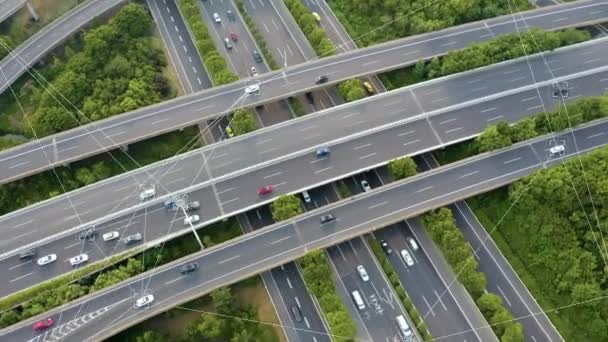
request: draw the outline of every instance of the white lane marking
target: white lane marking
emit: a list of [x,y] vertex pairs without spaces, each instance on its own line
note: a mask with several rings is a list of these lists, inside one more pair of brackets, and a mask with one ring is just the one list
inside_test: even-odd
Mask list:
[[437,292],[435,289],[434,292],[439,302],[442,306],[444,310],[445,311],[447,312],[448,310],[443,301],[441,298],[441,297]]
[[436,89],[438,90],[429,91],[431,92],[426,92],[422,94],[424,96],[433,94],[437,93],[441,91],[441,89]]
[[29,260],[29,261],[24,262],[13,266],[9,268],[9,270],[13,270],[14,269],[22,266],[33,262],[33,260]]
[[230,203],[236,201],[240,200],[239,199],[238,196],[237,198],[235,198],[222,202],[222,204],[225,204]]
[[460,179],[465,178],[475,174],[479,172],[480,171],[474,171],[463,175],[458,178]]
[[318,128],[318,126],[314,125],[310,125],[312,126],[309,126],[299,129],[300,132],[304,132],[312,129]]
[[458,119],[456,118],[451,118],[453,119],[449,119],[444,121],[439,122],[440,125],[447,123],[452,122]]
[[294,297],[294,298],[296,302],[296,305],[300,308],[301,308],[301,304],[297,296]]
[[155,125],[169,120],[169,118],[163,118],[165,119],[158,120],[151,123],[153,125]]
[[314,164],[321,161],[327,160],[327,158],[318,158],[314,160],[309,162],[310,164]]
[[329,167],[319,170],[318,170],[313,173],[317,174],[331,169],[334,167]]
[[537,96],[532,96],[534,97],[530,97],[522,100],[521,102],[526,102],[532,100],[537,99]]
[[583,64],[588,64],[597,62],[601,60],[600,58],[595,58],[597,59],[591,59],[584,62]]
[[304,321],[306,325],[307,328],[310,329],[310,324],[307,318],[308,317],[304,317]]
[[18,224],[12,227],[12,229],[15,229],[29,224],[33,222],[33,219],[26,221]]
[[493,121],[498,120],[504,117],[504,115],[500,115],[492,118],[487,119],[486,122],[490,122]]
[[360,160],[365,159],[372,156],[376,155],[378,153],[373,152],[375,153],[373,153],[359,157]]
[[30,161],[26,161],[21,163],[20,163],[10,166],[9,169],[11,169],[19,167],[27,164],[31,162]]
[[471,84],[476,83],[482,81],[482,79],[478,78],[470,81],[465,82],[468,84]]
[[181,35],[178,35],[178,40],[179,38],[180,42],[183,42],[183,39]]
[[403,146],[406,146],[411,144],[416,143],[420,141],[420,139],[416,139],[418,140],[414,140],[409,142],[404,143]]
[[388,202],[386,201],[384,202],[382,202],[368,207],[368,210],[372,210],[379,207],[386,205]]
[[359,150],[359,149],[371,146],[373,145],[370,143],[366,143],[368,144],[361,145],[354,148],[352,149],[355,150]]
[[498,290],[501,294],[506,303],[511,307],[512,305],[511,303],[502,289],[498,284],[497,287]]
[[380,61],[378,60],[372,60],[374,61],[367,62],[362,64],[362,66],[366,66],[377,63]]
[[518,77],[513,79],[508,80],[508,82],[515,82],[526,79],[526,76],[520,76],[522,77]]
[[121,132],[117,132],[112,134],[105,134],[105,138],[110,139],[116,136],[121,135],[126,133],[126,131],[119,131]]
[[513,73],[520,71],[520,68],[517,68],[503,72],[503,74],[507,75]]
[[192,65],[193,72],[196,73],[198,72],[197,69],[193,66]]
[[221,195],[222,194],[236,189],[236,187],[230,187],[232,188],[225,189],[216,193],[219,195]]
[[475,88],[470,91],[474,92],[477,92],[483,90],[487,88],[488,87],[485,86],[481,87]]
[[228,156],[228,153],[224,152],[224,153],[217,154],[213,154],[210,158],[211,159],[216,159]]
[[600,79],[600,82],[603,82],[608,81],[608,78],[603,78],[605,79]]
[[291,236],[286,236],[288,237],[284,237],[274,241],[270,242],[270,245],[273,245],[281,242],[291,238]]
[[480,35],[479,38],[483,39],[488,38],[494,36],[490,33],[485,33],[487,34]]
[[26,233],[15,236],[10,239],[11,240],[15,240],[31,234],[37,231],[38,230],[35,230],[27,232]]
[[266,139],[255,143],[255,145],[259,145],[269,142],[270,142],[274,139],[269,138],[271,139]]
[[402,54],[402,56],[406,56],[412,54],[418,53],[419,51],[420,50],[415,50],[413,51],[409,51]]
[[289,288],[292,289],[293,289],[293,287],[289,277],[286,277],[286,281],[288,285]]
[[590,11],[589,13],[590,15],[594,15],[599,14],[604,12],[601,10],[597,10],[599,11]]
[[286,184],[285,180],[284,182],[279,183],[272,185],[275,187],[281,186]]
[[187,52],[188,52],[187,48],[185,47],[187,46],[183,46],[184,51]]
[[276,147],[274,148],[273,148],[266,150],[260,152],[260,154],[266,154],[272,152],[276,150],[278,150],[278,148]]
[[17,281],[30,275],[34,273],[35,272],[31,272],[29,273],[24,275],[13,279],[9,281],[12,282],[10,283]]
[[270,33],[270,31],[265,23],[264,22],[262,23],[264,28],[267,33]]
[[275,18],[271,18],[271,21],[273,25],[275,28],[275,30],[279,31],[279,28],[274,19]]
[[64,246],[64,250],[65,250],[78,246],[82,244],[82,242],[76,242],[76,243],[69,245],[65,247]]
[[266,179],[276,176],[283,174],[283,172],[278,172],[262,177],[265,179]]
[[432,103],[441,102],[439,101],[444,101],[448,100],[448,97],[441,97],[443,98],[438,98],[431,101]]
[[567,17],[560,17],[562,18],[558,18],[551,21],[555,23],[557,22],[564,21],[568,19]]
[[78,145],[74,145],[76,146],[72,146],[64,149],[58,150],[58,153],[63,153],[67,151],[75,149],[79,147]]
[[171,22],[175,22],[175,20],[173,16],[170,16],[170,18]]
[[200,107],[193,109],[196,111],[198,111],[208,109],[215,107],[215,105],[209,105],[201,107]]
[[543,107],[543,105],[537,105],[539,106],[528,107],[527,110],[533,110],[538,109]]
[[414,192],[416,193],[425,192],[423,191],[429,190],[433,188],[433,186],[430,186],[423,188],[416,191]]
[[229,258],[221,261],[219,262],[218,263],[218,264],[222,264],[236,259],[240,257],[240,255],[236,255],[234,256]]
[[457,128],[445,131],[445,133],[450,133],[463,129],[463,127],[459,127]]
[[591,139],[597,137],[598,137],[605,134],[605,132],[599,132],[601,133],[594,134],[587,137],[587,139]]
[[413,129],[412,131],[410,131],[398,134],[397,136],[399,137],[403,136],[408,135],[415,132]]
[[589,50],[589,51],[579,53],[579,55],[584,55],[593,54],[594,52],[593,50]]
[[430,312],[432,316],[435,316],[435,312],[433,311],[433,307],[431,306],[427,300],[424,295],[421,295],[423,300],[429,309],[429,313]]
[[198,76],[197,78],[197,83],[198,81],[199,85],[202,85],[202,82],[200,78]]
[[177,281],[178,281],[183,278],[187,276],[188,275],[185,275],[178,277],[170,281],[166,282],[165,281],[165,285],[169,285]]
[[361,120],[361,121],[354,122],[348,125],[347,126],[347,127],[351,127],[365,123],[365,120]]
[[398,101],[388,102],[383,104],[383,107],[387,107],[399,104],[401,104],[401,100],[396,100]]
[[446,43],[439,45],[443,47],[445,46],[449,46],[457,43],[457,41],[453,41],[451,42]]
[[346,119],[350,117],[359,115],[361,113],[359,112],[352,112],[354,113],[350,113],[341,117],[341,119]]
[[483,113],[495,110],[498,108],[496,107],[490,107],[492,108],[488,108],[480,111],[480,113]]
[[519,158],[513,158],[515,159],[508,160],[504,162],[503,163],[503,164],[507,164],[521,160],[521,157],[517,157]]

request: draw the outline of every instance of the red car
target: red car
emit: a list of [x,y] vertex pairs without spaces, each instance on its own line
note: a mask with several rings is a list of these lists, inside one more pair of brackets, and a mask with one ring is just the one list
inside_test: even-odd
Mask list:
[[268,186],[262,186],[257,189],[258,196],[259,195],[266,195],[272,193],[274,189],[273,188],[271,185],[266,185]]
[[52,318],[48,318],[43,320],[42,320],[35,323],[33,326],[34,331],[40,331],[45,330],[52,326],[54,324],[54,320]]
[[238,38],[236,33],[232,32],[230,32],[229,35],[230,39],[234,42],[237,42]]

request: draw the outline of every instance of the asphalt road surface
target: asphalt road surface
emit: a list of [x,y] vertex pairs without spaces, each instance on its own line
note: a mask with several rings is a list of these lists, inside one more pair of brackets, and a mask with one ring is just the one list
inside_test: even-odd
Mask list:
[[[420,59],[443,54],[451,50],[467,46],[474,42],[485,41],[497,35],[533,27],[551,29],[602,21],[608,12],[608,5],[599,0],[587,2],[577,2],[559,6],[553,6],[517,15],[516,21],[509,16],[464,25],[426,34],[393,41],[367,48],[345,53],[259,76],[256,81],[260,84],[260,94],[246,96],[243,89],[252,83],[250,79],[228,85],[207,90],[73,129],[13,148],[0,153],[0,183],[4,183],[60,165],[121,146],[201,122],[228,113],[238,107],[249,107],[271,102],[320,87],[314,82],[317,75],[326,75],[330,78],[326,85],[334,84],[342,80],[389,70],[414,63]],[[10,81],[23,72],[22,60],[9,59],[0,62],[0,68]],[[30,47],[40,54],[48,50],[33,49],[41,40],[48,44],[49,37],[40,33],[41,37],[32,38]],[[108,6],[121,0],[97,2],[96,6]],[[27,51],[20,51],[20,57],[29,58]],[[57,23],[57,28],[67,29]]]
[[[436,149],[444,143],[459,141],[477,134],[487,125],[488,109],[493,108],[500,111],[511,122],[541,110],[528,100],[540,94],[543,102],[547,107],[553,100],[549,87],[524,91],[431,117],[423,117],[333,145],[330,158],[317,158],[312,151],[230,178],[215,181],[190,192],[188,197],[203,204],[198,213],[201,224],[207,224],[267,203],[281,194],[296,192],[375,167],[399,156],[417,154]],[[88,252],[91,261],[96,261],[127,248],[121,242],[78,242],[76,232],[59,234],[67,226],[72,227],[88,220],[87,215],[103,204],[98,194],[90,192],[90,199],[96,203],[72,202],[61,208],[67,214],[57,222],[57,211],[46,211],[50,218],[38,222],[28,215],[20,221],[7,216],[2,223],[7,228],[1,231],[7,236],[0,243],[3,252],[10,255],[14,249],[35,242],[40,255],[55,253],[66,259],[81,252]],[[162,238],[168,238],[188,232],[182,212],[166,212],[161,203],[154,203],[149,206],[117,217],[107,223],[99,224],[96,229],[101,233],[117,229],[124,235],[140,232],[144,234],[144,241],[157,241]],[[35,264],[29,263],[23,264],[15,257],[0,259],[0,269],[8,270],[0,288],[0,295],[4,296],[70,270],[69,263],[56,263],[40,272]],[[599,86],[603,79],[608,79],[608,71],[570,80],[571,98],[580,95],[597,95],[603,92]],[[138,195],[137,187],[130,186],[121,192],[116,187],[110,196],[122,199],[129,197],[135,202]],[[217,170],[222,164],[210,165],[204,171],[200,161],[187,171],[199,176],[210,170]],[[262,185],[273,185],[276,191],[270,196],[259,196],[255,190]],[[188,183],[184,178],[176,179],[174,174],[172,182]],[[250,147],[244,154],[249,156],[253,154]],[[113,211],[116,205],[112,203],[107,209]],[[43,230],[39,222],[45,222]],[[400,102],[407,99],[400,96]],[[167,170],[171,171],[170,166],[165,166]]]
[[[313,249],[334,245],[375,229],[418,215],[423,212],[502,186],[545,167],[561,163],[565,158],[603,146],[608,142],[608,119],[575,130],[515,145],[508,148],[427,172],[416,177],[389,185],[371,192],[353,197],[311,212],[289,221],[259,230],[229,242],[160,267],[153,271],[45,314],[0,331],[0,338],[11,341],[25,341],[62,333],[64,341],[82,341],[88,339],[102,339],[157,313],[208,292],[213,289],[285,263],[301,256]],[[41,334],[35,332],[30,328],[33,322],[47,316],[53,317],[57,323],[55,327]],[[134,309],[134,300],[145,293],[153,293],[156,299],[148,309]],[[200,271],[187,276],[179,275],[178,268],[181,264],[196,261],[202,266]],[[319,225],[319,217],[330,212],[338,218],[332,224]],[[549,148],[557,143],[565,145],[565,151],[560,155],[550,155]]]
[[26,1],[27,0],[4,0],[0,1],[0,23],[12,15],[18,10],[25,5]]

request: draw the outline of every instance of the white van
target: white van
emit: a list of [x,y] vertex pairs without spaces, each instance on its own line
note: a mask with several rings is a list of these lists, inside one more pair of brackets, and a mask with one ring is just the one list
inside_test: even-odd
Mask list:
[[413,334],[403,315],[400,315],[396,317],[397,325],[401,334],[402,334],[404,338],[409,339]]
[[357,290],[356,290],[352,292],[352,296],[355,303],[358,309],[361,310],[365,309],[365,303],[364,303],[360,294]]
[[305,203],[309,203],[311,202],[311,198],[308,192],[307,191],[303,191],[302,194],[303,198],[305,202]]

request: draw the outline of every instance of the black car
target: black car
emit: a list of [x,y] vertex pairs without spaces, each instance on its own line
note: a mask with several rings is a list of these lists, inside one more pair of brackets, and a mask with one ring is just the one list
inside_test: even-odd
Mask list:
[[301,322],[302,320],[302,316],[300,308],[297,306],[295,305],[291,307],[291,310],[295,320],[298,322]]
[[24,251],[23,251],[19,254],[19,258],[23,260],[28,259],[30,259],[36,256],[36,254],[37,254],[35,249],[29,249]]
[[78,238],[81,240],[93,241],[97,235],[97,232],[92,228],[90,228],[80,232]]
[[326,215],[321,216],[320,221],[321,224],[325,224],[334,221],[336,219],[334,215],[330,214],[326,214]]
[[226,14],[230,21],[236,21],[236,17],[232,11],[231,10],[227,10]]
[[182,266],[180,269],[180,273],[184,275],[191,273],[197,270],[199,266],[198,263],[194,262]]
[[305,96],[307,100],[311,105],[314,104],[314,98],[311,92],[307,92],[306,91]]
[[315,81],[316,84],[322,84],[327,82],[328,81],[328,77],[324,75],[320,75],[322,76],[318,76]]
[[255,61],[255,62],[260,63],[264,62],[263,61],[262,57],[258,51],[256,50],[254,50],[253,53],[253,57]]
[[381,246],[387,255],[391,254],[392,253],[392,249],[391,248],[385,240],[381,240]]

